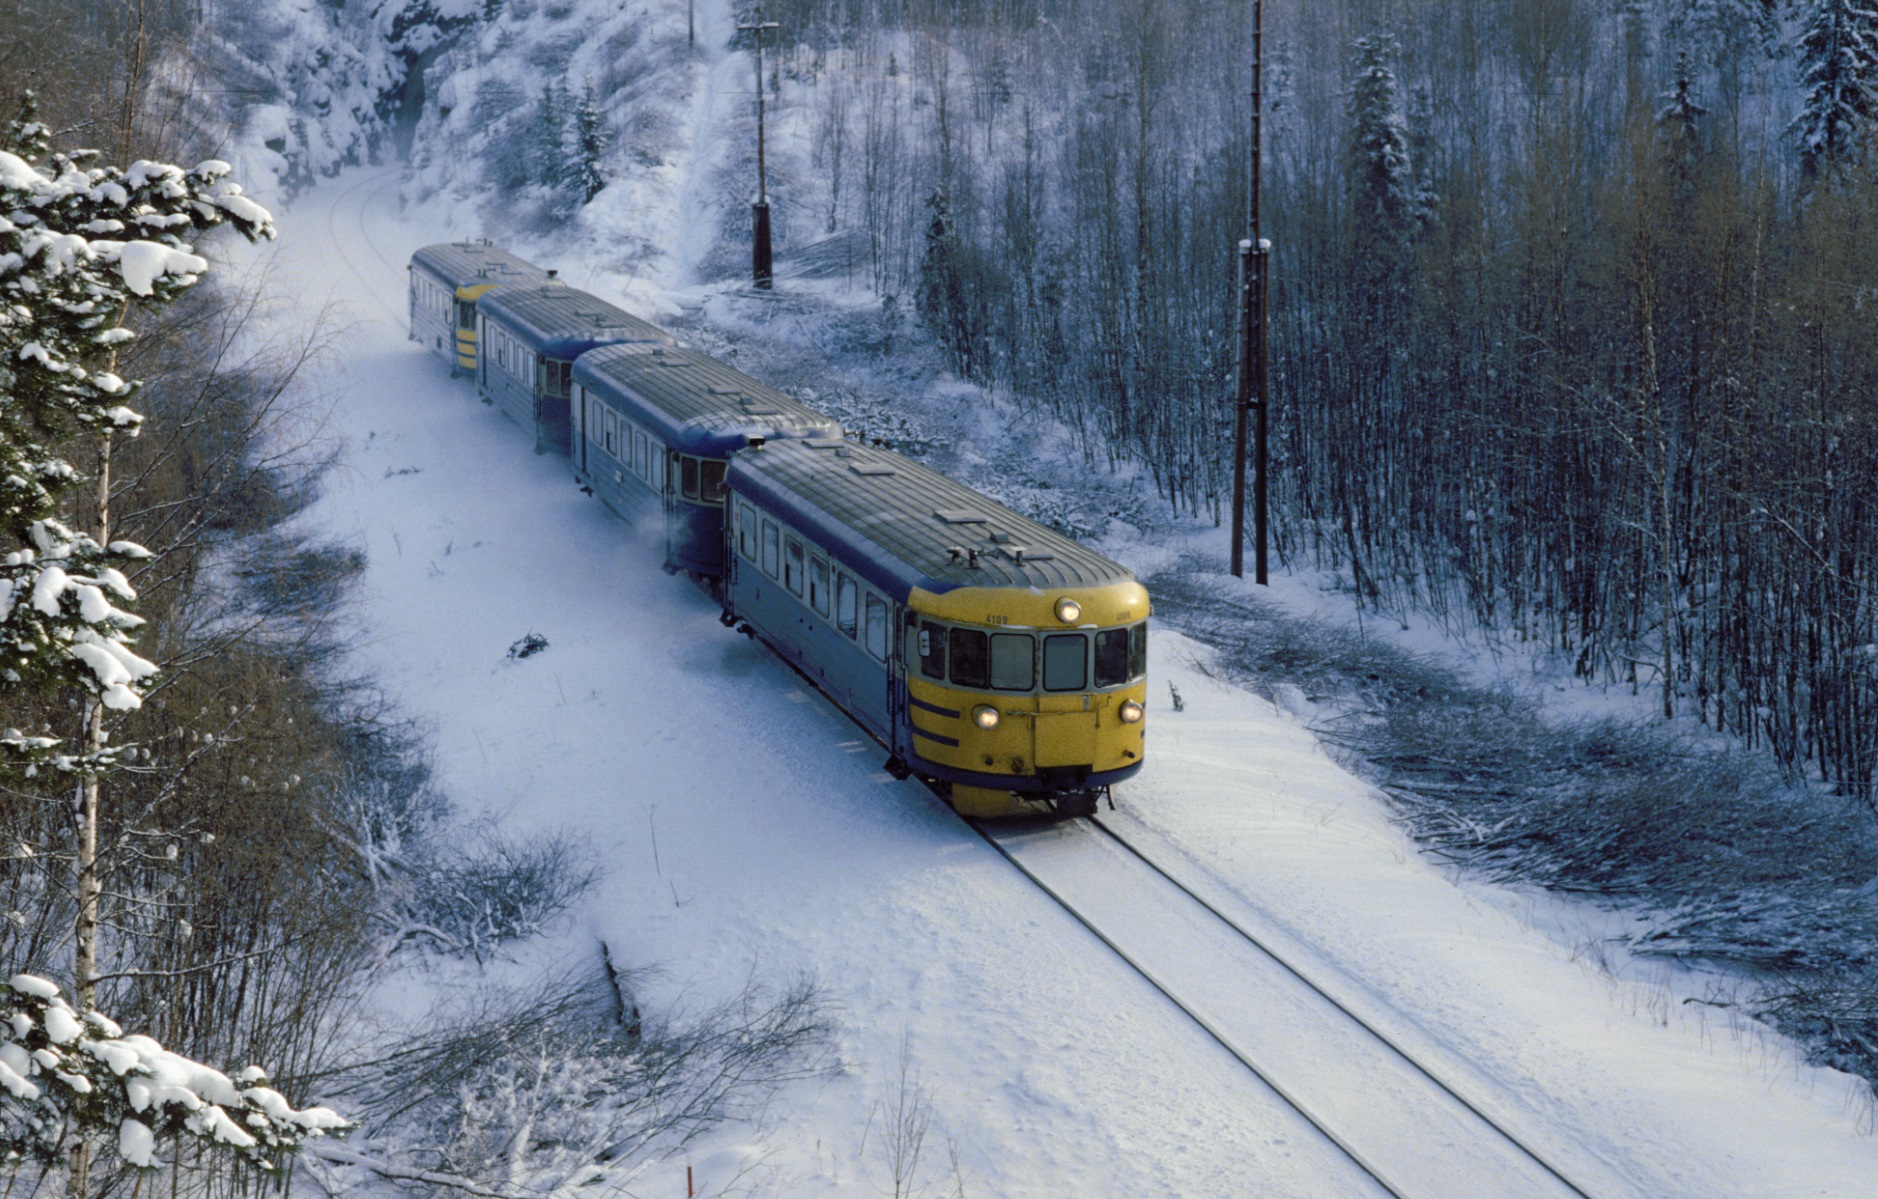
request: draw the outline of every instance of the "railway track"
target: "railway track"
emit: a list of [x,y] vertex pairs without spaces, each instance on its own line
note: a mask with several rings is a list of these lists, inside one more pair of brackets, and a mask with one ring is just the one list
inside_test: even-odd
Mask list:
[[[1485,1104],[1470,1098],[1316,982],[1267,942],[1206,900],[1100,818],[1037,828],[1003,828],[968,822],[1000,854],[1335,1146],[1352,1164],[1394,1199],[1594,1199],[1594,1193]],[[1612,1177],[1600,1197],[1639,1192]],[[1592,1162],[1573,1166],[1581,1174]]]

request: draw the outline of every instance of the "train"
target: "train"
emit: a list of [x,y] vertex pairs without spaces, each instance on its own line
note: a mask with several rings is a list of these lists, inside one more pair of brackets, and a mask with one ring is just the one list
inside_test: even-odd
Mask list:
[[487,241],[435,244],[416,251],[409,266],[410,336],[473,381],[476,393],[533,437],[535,451],[567,457],[578,486],[630,520],[655,503],[665,515],[664,570],[689,576],[719,603],[723,625],[760,640],[882,745],[894,777],[919,778],[964,816],[1087,815],[1144,766],[1149,595],[1121,564],[890,448],[851,437],[841,423]]

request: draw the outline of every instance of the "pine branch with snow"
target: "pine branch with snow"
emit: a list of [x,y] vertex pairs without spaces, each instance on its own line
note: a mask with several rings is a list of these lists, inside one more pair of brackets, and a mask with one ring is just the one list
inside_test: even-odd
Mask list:
[[[229,165],[212,159],[190,169],[142,160],[124,168],[94,165],[95,153],[55,153],[27,98],[25,109],[0,132],[0,156],[0,696],[19,688],[76,687],[113,710],[135,709],[156,668],[131,649],[130,633],[141,621],[125,607],[136,598],[127,575],[150,554],[130,541],[104,541],[70,527],[60,518],[87,475],[66,457],[72,437],[135,435],[142,419],[126,402],[138,387],[112,370],[119,350],[136,336],[123,322],[133,309],[165,306],[198,282],[209,263],[196,253],[192,238],[220,225],[232,225],[250,239],[273,237],[270,214],[227,178]],[[109,767],[98,755],[61,754],[45,740],[9,730],[0,735],[0,754],[13,762],[91,771]]]
[[14,1164],[30,1161],[50,1165],[64,1157],[79,1136],[111,1144],[125,1164],[144,1170],[159,1168],[156,1149],[161,1140],[192,1141],[206,1149],[227,1151],[268,1172],[279,1169],[283,1157],[310,1141],[350,1131],[355,1125],[324,1106],[297,1109],[269,1085],[264,1072],[251,1066],[233,1077],[167,1050],[148,1036],[128,1034],[99,1012],[79,1013],[64,999],[56,985],[32,975],[16,974],[0,985],[0,1158]]

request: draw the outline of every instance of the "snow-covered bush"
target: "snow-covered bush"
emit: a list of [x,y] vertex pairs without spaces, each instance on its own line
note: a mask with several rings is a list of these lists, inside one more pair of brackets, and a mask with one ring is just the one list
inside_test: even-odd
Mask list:
[[[426,1033],[385,1050],[349,1078],[348,1098],[366,1114],[372,1153],[323,1153],[323,1170],[342,1162],[396,1180],[496,1184],[507,1194],[572,1194],[585,1185],[607,1194],[638,1169],[728,1120],[758,1115],[781,1083],[823,1072],[833,1031],[827,999],[813,982],[799,979],[775,990],[752,982],[737,998],[694,1017],[666,1019],[642,1016],[632,994],[645,975],[611,970],[607,967],[542,979],[534,985],[476,995],[426,1021]],[[333,1194],[347,1188],[344,1177],[334,1180]]]
[[537,935],[598,880],[599,870],[574,839],[561,834],[512,835],[490,826],[466,845],[451,847],[415,865],[409,902],[399,915],[406,921],[401,939],[419,938],[442,950],[482,958],[499,945]]
[[81,1135],[114,1145],[118,1156],[130,1166],[151,1170],[163,1164],[156,1155],[159,1143],[190,1141],[235,1152],[262,1170],[278,1170],[283,1155],[314,1139],[349,1131],[354,1125],[326,1107],[296,1108],[268,1085],[264,1072],[251,1066],[233,1077],[169,1051],[147,1036],[127,1034],[103,1014],[75,1012],[52,982],[18,973],[0,985],[0,1156],[8,1163],[59,1161]]

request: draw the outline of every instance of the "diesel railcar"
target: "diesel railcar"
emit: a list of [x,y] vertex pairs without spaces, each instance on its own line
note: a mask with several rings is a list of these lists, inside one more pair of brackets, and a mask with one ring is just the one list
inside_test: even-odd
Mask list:
[[479,298],[476,316],[481,352],[476,373],[478,393],[536,436],[536,451],[570,455],[572,373],[576,359],[597,347],[619,344],[670,344],[672,340],[664,331],[584,291],[554,284],[497,288]]
[[411,337],[450,362],[453,374],[474,374],[477,367],[476,305],[480,297],[493,288],[511,285],[551,285],[555,275],[483,240],[425,246],[414,254],[409,267],[409,308]]
[[724,572],[724,479],[730,457],[748,446],[792,438],[842,438],[841,424],[713,358],[691,350],[654,344],[604,346],[581,355],[574,365],[572,456],[576,479],[623,515],[633,495],[656,497],[666,514],[666,569],[716,579]]
[[1143,765],[1148,595],[1129,570],[918,463],[885,450],[818,438],[761,444],[733,455],[726,481],[731,517],[723,620],[758,636],[889,748],[889,770],[933,781],[967,815],[1008,815],[1046,805],[1064,814],[1087,814],[1111,785],[1135,775]]

